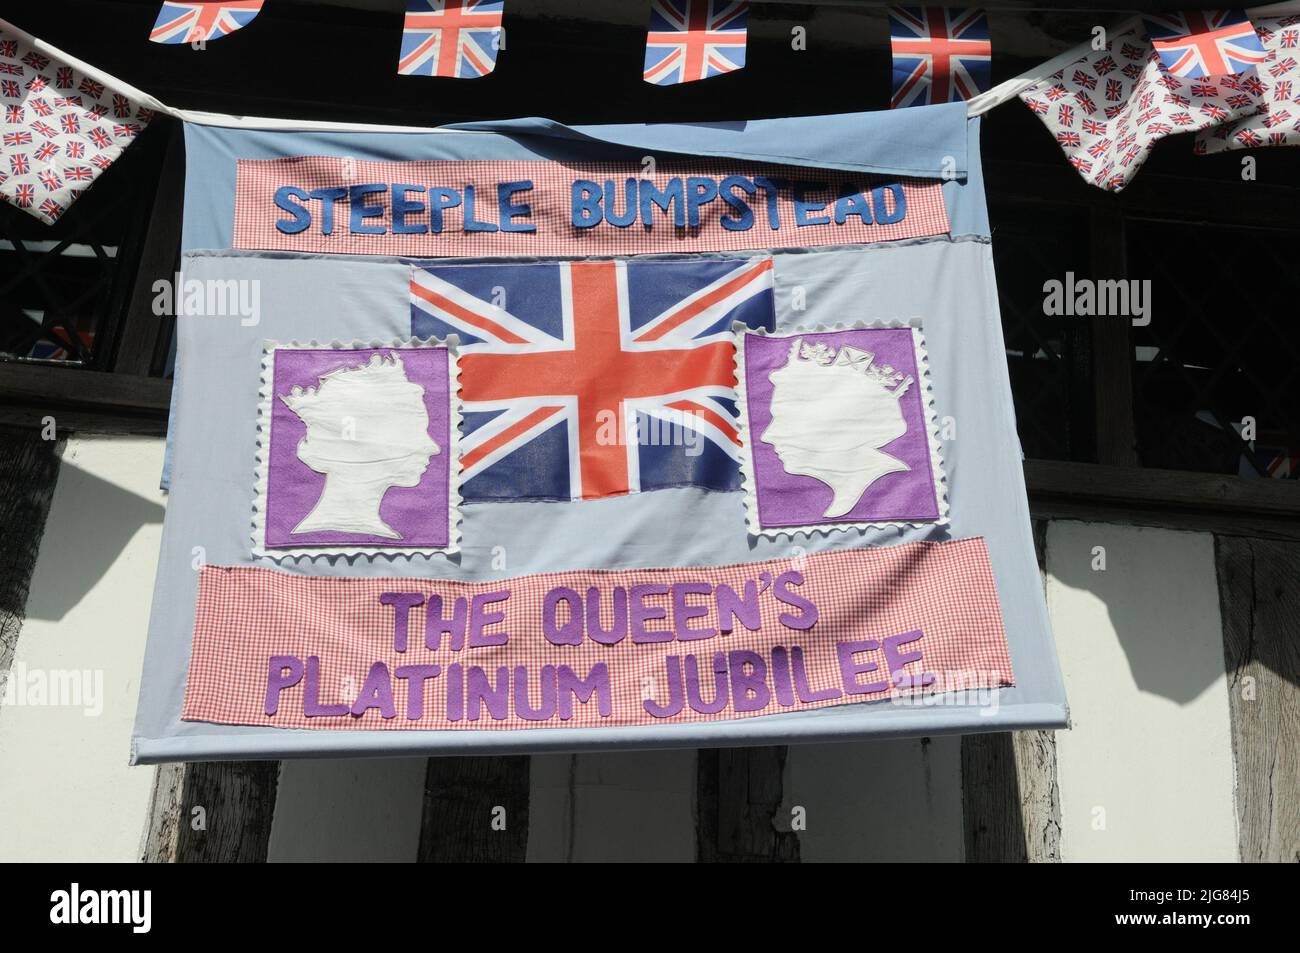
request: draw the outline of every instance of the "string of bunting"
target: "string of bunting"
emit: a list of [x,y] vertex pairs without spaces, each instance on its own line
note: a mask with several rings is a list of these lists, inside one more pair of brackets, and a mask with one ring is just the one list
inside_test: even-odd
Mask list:
[[[1088,183],[1113,192],[1126,187],[1160,138],[1193,131],[1196,154],[1300,144],[1300,14],[1291,3],[1251,11],[1193,12],[1136,18],[1104,37],[989,91],[991,46],[986,14],[978,9],[894,7],[890,11],[894,108],[966,100],[973,116],[1017,95],[1049,129],[1070,163]],[[0,128],[4,149],[0,167],[0,198],[52,225],[140,132],[161,105],[149,97],[41,44],[42,52],[18,31],[0,29]],[[652,0],[644,72],[645,81],[667,86],[721,76],[744,68],[749,4],[743,0]],[[398,70],[402,75],[477,78],[492,72],[501,48],[504,0],[408,0]],[[165,44],[201,43],[226,37],[254,23],[264,0],[183,3],[166,0],[148,39]]]

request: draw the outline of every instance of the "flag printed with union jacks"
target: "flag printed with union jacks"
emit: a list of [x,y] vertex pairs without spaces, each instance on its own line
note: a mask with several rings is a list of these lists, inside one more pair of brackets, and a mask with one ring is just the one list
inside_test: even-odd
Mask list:
[[419,337],[458,335],[463,423],[461,442],[462,497],[468,501],[524,499],[570,500],[600,498],[675,486],[697,486],[720,491],[739,489],[740,443],[736,402],[732,321],[770,330],[774,326],[773,263],[769,256],[685,261],[585,261],[531,264],[431,265],[413,268],[410,289],[413,334]]
[[137,102],[32,47],[28,43],[0,30],[0,187],[0,198],[52,225],[137,136],[152,119],[154,113]]
[[33,359],[57,361],[79,361],[82,355],[92,353],[95,336],[92,330],[78,330],[74,341],[69,331],[61,325],[52,328],[31,346],[27,356]]
[[698,81],[744,68],[746,59],[748,0],[652,0],[643,75],[645,82],[665,86]]
[[500,45],[504,0],[407,0],[398,67],[398,74],[468,79],[481,78],[494,70]]
[[1103,50],[1091,50],[1074,62],[1020,93],[1020,97],[1050,130],[1070,162],[1085,180],[1102,189],[1118,192],[1130,182],[1157,141],[1169,135],[1206,129],[1257,113],[1262,103],[1263,87],[1254,69],[1210,80],[1172,75],[1138,28],[1109,38]]
[[1244,72],[1264,62],[1266,53],[1251,23],[1240,9],[1221,11],[1193,11],[1182,13],[1145,16],[1146,32],[1164,67],[1171,75],[1186,78],[1206,78]]
[[264,0],[217,0],[213,2],[178,2],[167,0],[162,6],[149,36],[151,42],[166,44],[184,44],[209,41],[224,37],[248,25],[260,12]]
[[1199,155],[1250,148],[1300,145],[1300,15],[1276,18],[1256,18],[1253,23],[1268,58],[1257,71],[1257,77],[1246,77],[1237,81],[1250,83],[1259,82],[1263,103],[1260,111],[1234,122],[1222,124],[1197,133],[1194,149]]
[[991,44],[986,14],[983,10],[935,7],[890,7],[893,80],[891,108],[964,101],[990,88]]

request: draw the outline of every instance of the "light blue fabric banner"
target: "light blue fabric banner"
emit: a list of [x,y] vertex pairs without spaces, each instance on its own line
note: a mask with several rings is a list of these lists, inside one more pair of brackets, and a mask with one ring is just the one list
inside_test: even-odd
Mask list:
[[[957,105],[875,114],[762,121],[739,128],[687,126],[562,127],[543,120],[523,120],[459,133],[360,135],[247,131],[188,126],[184,278],[201,286],[259,288],[256,323],[187,315],[180,319],[172,453],[173,474],[133,745],[133,761],[473,753],[763,744],[1064,727],[1068,716],[1033,547],[1010,393],[979,169],[976,124]],[[744,493],[687,486],[574,502],[488,502],[463,504],[462,546],[455,558],[415,555],[397,565],[387,559],[277,560],[254,554],[250,538],[264,342],[401,340],[412,335],[412,262],[399,257],[232,250],[236,160],[319,155],[393,161],[420,159],[608,159],[695,144],[695,154],[791,163],[779,150],[793,140],[801,143],[799,160],[813,166],[912,175],[924,168],[940,181],[951,231],[942,235],[863,245],[695,255],[689,261],[756,261],[772,256],[774,333],[838,324],[911,321],[923,327],[935,418],[948,426],[941,446],[950,522],[769,537],[746,532]],[[971,538],[986,540],[1016,684],[969,697],[939,696],[931,704],[863,703],[733,720],[631,727],[429,731],[312,730],[225,724],[182,719],[198,583],[196,565],[268,568],[295,576],[412,577],[485,581],[560,570],[742,564],[805,553]],[[505,568],[494,556],[501,539],[511,541]]]

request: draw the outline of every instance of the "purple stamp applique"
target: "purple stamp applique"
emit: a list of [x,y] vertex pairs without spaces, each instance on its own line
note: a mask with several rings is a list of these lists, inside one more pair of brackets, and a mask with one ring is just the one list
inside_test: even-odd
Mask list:
[[410,343],[386,347],[305,347],[268,344],[264,353],[257,496],[254,523],[254,552],[274,557],[324,554],[453,552],[458,542],[456,356],[447,346]]
[[752,533],[768,535],[822,529],[947,521],[945,494],[921,332],[911,327],[877,327],[832,331],[811,331],[774,335],[740,332],[736,348],[741,389],[747,515]]

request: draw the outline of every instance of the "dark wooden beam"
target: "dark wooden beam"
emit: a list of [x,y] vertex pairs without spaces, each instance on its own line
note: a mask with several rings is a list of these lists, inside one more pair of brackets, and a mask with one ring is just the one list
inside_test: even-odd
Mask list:
[[526,858],[529,819],[530,759],[526,756],[501,756],[497,757],[445,757],[428,759],[421,833],[417,857],[421,863],[454,862],[523,862]]
[[86,409],[98,408],[108,411],[126,411],[166,416],[170,402],[171,382],[165,379],[15,361],[0,362],[0,400],[12,403],[30,402]]
[[1236,774],[1236,790],[1240,859],[1246,862],[1300,862],[1300,716],[1300,543],[1219,536],[1216,540],[1216,558]]
[[171,381],[159,378],[15,361],[0,361],[0,423],[28,429],[45,427],[45,417],[52,417],[60,435],[67,431],[156,434],[165,433],[170,403]]
[[1234,475],[1086,464],[1063,461],[1029,460],[1024,463],[1025,478],[1031,502],[1058,500],[1090,504],[1128,504],[1153,509],[1211,512],[1239,516],[1254,516],[1289,520],[1300,519],[1300,486],[1295,481],[1241,478]]
[[702,862],[798,862],[800,858],[798,834],[789,830],[789,817],[777,818],[784,798],[783,781],[787,749],[783,746],[699,750],[697,773],[697,861]]
[[158,765],[148,828],[141,858],[146,863],[257,863],[266,862],[278,783],[279,761],[256,761],[252,762],[202,762]]
[[113,367],[115,373],[149,377],[159,361],[165,319],[154,310],[156,296],[153,285],[160,278],[172,282],[179,265],[185,166],[183,124],[171,121],[157,185],[149,215],[149,221],[133,280]]
[[[1087,184],[1061,155],[1059,162],[1024,162],[995,157],[986,158],[982,166],[988,194],[1014,195],[1019,201],[1036,201],[1051,205],[1081,205],[1104,209],[1119,209],[1129,218],[1176,221],[1182,223],[1259,228],[1262,223],[1278,223],[1277,210],[1295,204],[1295,187],[1242,181],[1239,176],[1207,179],[1142,170],[1119,196]],[[1208,177],[1220,157],[1198,157]],[[1188,202],[1188,195],[1206,195],[1205,203]]]
[[0,432],[0,678],[7,677],[25,613],[30,584],[59,472],[63,440],[45,440],[37,431],[2,428]]
[[961,753],[966,862],[1060,862],[1061,823],[1054,732],[1048,731],[994,733],[963,736]]
[[[1131,317],[1124,316],[1094,316],[1091,320],[1091,358],[1096,460],[1100,464],[1130,467],[1137,465],[1133,393],[1133,346],[1131,340]],[[1104,203],[1091,208],[1090,255],[1093,279],[1118,280],[1127,278],[1127,259],[1125,245],[1124,217],[1116,203]]]
[[[962,736],[961,753],[965,858],[967,862],[1060,862],[1061,821],[1055,736],[1051,730]],[[1033,521],[1034,546],[1040,574],[1046,574],[1046,520]]]

